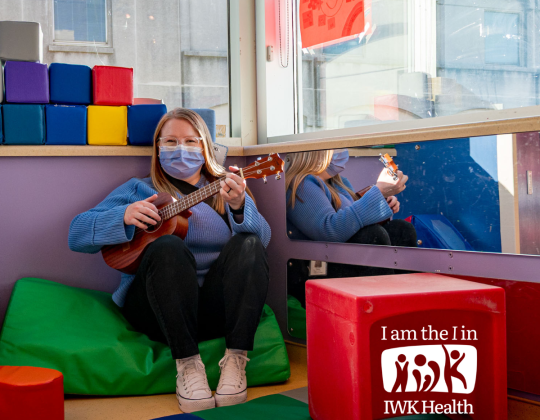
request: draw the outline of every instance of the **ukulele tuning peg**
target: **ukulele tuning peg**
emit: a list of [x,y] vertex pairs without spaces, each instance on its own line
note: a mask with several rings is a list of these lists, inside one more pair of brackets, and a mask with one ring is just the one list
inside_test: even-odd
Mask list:
[[277,174],[275,179],[278,180],[282,179],[281,178],[281,175],[279,174]]
[[259,157],[258,156],[257,161],[259,161],[263,158]]
[[263,177],[263,178],[265,185],[267,183],[267,179],[265,174]]

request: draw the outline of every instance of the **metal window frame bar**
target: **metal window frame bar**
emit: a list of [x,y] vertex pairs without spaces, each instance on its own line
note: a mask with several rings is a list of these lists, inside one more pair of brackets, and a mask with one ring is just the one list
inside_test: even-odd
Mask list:
[[229,0],[229,77],[231,132],[231,137],[241,137],[242,146],[257,144],[257,77],[256,54],[256,23],[255,2],[246,2],[239,0]]

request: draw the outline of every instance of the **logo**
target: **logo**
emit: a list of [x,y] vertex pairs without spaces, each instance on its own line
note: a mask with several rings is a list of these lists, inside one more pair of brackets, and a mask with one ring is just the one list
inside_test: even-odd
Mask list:
[[469,394],[474,390],[477,372],[477,351],[475,347],[470,345],[425,345],[394,348],[383,351],[381,357],[381,361],[384,390],[391,393],[408,392],[417,392],[428,393],[435,392],[461,394]]

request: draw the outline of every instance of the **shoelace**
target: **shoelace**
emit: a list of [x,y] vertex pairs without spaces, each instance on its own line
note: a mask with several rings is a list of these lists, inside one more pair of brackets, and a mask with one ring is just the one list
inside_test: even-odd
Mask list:
[[181,375],[185,377],[185,387],[189,390],[194,391],[201,390],[205,390],[209,388],[206,377],[205,373],[205,369],[204,365],[200,359],[194,359],[181,363],[181,367],[178,371],[177,378]]
[[[241,360],[249,361],[250,359],[245,356],[241,354],[232,353],[228,353],[220,360],[219,365],[221,370],[220,385],[226,385],[239,386],[241,378],[241,373],[243,369],[241,365]],[[231,360],[231,363],[228,361]]]

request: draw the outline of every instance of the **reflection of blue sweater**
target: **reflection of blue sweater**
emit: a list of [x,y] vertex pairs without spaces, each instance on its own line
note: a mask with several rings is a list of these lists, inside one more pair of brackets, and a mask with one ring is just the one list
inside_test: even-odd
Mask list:
[[[98,253],[102,246],[123,243],[131,240],[134,236],[135,226],[131,225],[125,225],[123,217],[127,207],[134,202],[143,200],[156,193],[149,178],[141,179],[133,178],[116,189],[94,208],[75,217],[70,226],[69,237],[69,246],[72,251],[91,253]],[[227,207],[231,231],[221,216],[208,205],[203,202],[190,209],[193,213],[189,220],[189,230],[184,242],[194,255],[197,266],[197,275],[200,286],[204,281],[204,277],[228,240],[236,233],[255,233],[260,239],[265,248],[269,243],[271,234],[270,227],[256,208],[251,198],[246,194],[243,223],[237,225]],[[118,306],[123,306],[126,294],[135,276],[122,273],[120,285],[113,294],[113,300]],[[201,187],[208,183],[203,176],[196,186]]]
[[[359,230],[365,226],[377,223],[391,217],[393,213],[379,189],[375,187],[371,188],[360,200],[354,201],[350,194],[343,189],[338,187],[340,198],[342,202],[341,206],[336,212],[331,203],[331,195],[329,189],[321,179],[309,174],[298,187],[294,209],[287,205],[287,220],[289,235],[295,239],[308,239],[320,241],[339,242],[345,242]],[[348,180],[343,177],[343,181],[347,187],[353,189]],[[287,204],[291,194],[290,188],[287,192]]]

